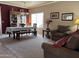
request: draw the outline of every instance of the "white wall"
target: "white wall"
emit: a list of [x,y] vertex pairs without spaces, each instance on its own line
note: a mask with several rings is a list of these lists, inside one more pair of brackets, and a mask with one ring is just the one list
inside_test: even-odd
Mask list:
[[[72,26],[74,26],[74,22],[76,18],[79,18],[79,1],[61,1],[63,2],[50,3],[52,4],[45,5],[35,8],[34,8],[30,10],[31,12],[30,13],[44,12],[44,29],[46,26],[46,20],[49,19],[50,19],[50,14],[52,12],[59,12],[60,14],[59,15],[59,19],[51,19],[53,21],[50,25],[50,27],[53,31],[54,30],[56,29],[58,25],[65,25],[73,27],[74,30],[76,28]],[[62,21],[61,18],[61,14],[63,13],[74,13],[73,21]]]
[[1,6],[0,8],[0,34],[2,34],[2,27],[1,16]]

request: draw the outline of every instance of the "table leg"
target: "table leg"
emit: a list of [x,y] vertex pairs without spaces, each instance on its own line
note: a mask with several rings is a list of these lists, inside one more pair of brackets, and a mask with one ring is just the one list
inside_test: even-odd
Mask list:
[[11,32],[10,34],[9,32],[9,38],[10,36]]
[[9,32],[9,36],[10,38],[10,34]]
[[19,40],[20,40],[20,33],[18,31],[16,34],[16,39]]
[[11,33],[10,32],[6,32],[9,34],[9,38]]
[[15,32],[13,32],[13,39],[17,38],[15,36]]
[[44,29],[42,32],[42,36],[44,37]]
[[46,37],[49,38],[50,38],[49,31],[47,31]]
[[37,36],[37,31],[34,31],[34,35]]

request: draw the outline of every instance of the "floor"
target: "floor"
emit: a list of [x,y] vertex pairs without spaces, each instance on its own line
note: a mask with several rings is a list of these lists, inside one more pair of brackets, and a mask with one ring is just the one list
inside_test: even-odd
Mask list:
[[8,35],[0,35],[0,57],[6,57],[4,58],[8,57],[12,58],[10,57],[15,58],[43,58],[44,57],[43,54],[43,49],[41,47],[42,43],[45,42],[53,43],[53,41],[51,41],[51,40],[46,38],[45,36],[44,39],[41,35],[37,35],[37,37],[33,36],[35,35],[29,34],[31,35],[27,34],[27,35],[20,36],[22,37],[20,39],[22,40],[16,40],[18,39],[13,40],[12,37],[8,37]]

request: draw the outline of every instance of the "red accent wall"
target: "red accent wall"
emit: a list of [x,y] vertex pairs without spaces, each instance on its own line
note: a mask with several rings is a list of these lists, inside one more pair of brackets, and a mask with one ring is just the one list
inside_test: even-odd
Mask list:
[[2,23],[2,33],[5,33],[6,27],[9,27],[10,25],[10,12],[12,9],[12,7],[14,11],[20,11],[20,9],[24,9],[25,12],[28,12],[30,10],[22,8],[13,6],[2,4],[0,4],[1,9],[1,13]]

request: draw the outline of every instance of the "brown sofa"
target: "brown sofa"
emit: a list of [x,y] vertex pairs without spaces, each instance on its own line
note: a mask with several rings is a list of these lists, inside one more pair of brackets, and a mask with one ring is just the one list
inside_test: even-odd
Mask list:
[[67,35],[67,32],[70,31],[69,26],[66,26],[58,25],[58,28],[55,30],[51,30],[51,32],[50,36],[52,40],[56,41],[60,38],[61,38],[66,35]]
[[79,58],[79,51],[78,53],[79,49],[79,34],[77,35],[73,35],[70,39],[70,40],[66,45],[65,43],[64,47],[57,48],[53,48],[52,45],[53,44],[45,43],[45,41],[42,45],[42,46],[44,53],[44,57],[47,58]]

